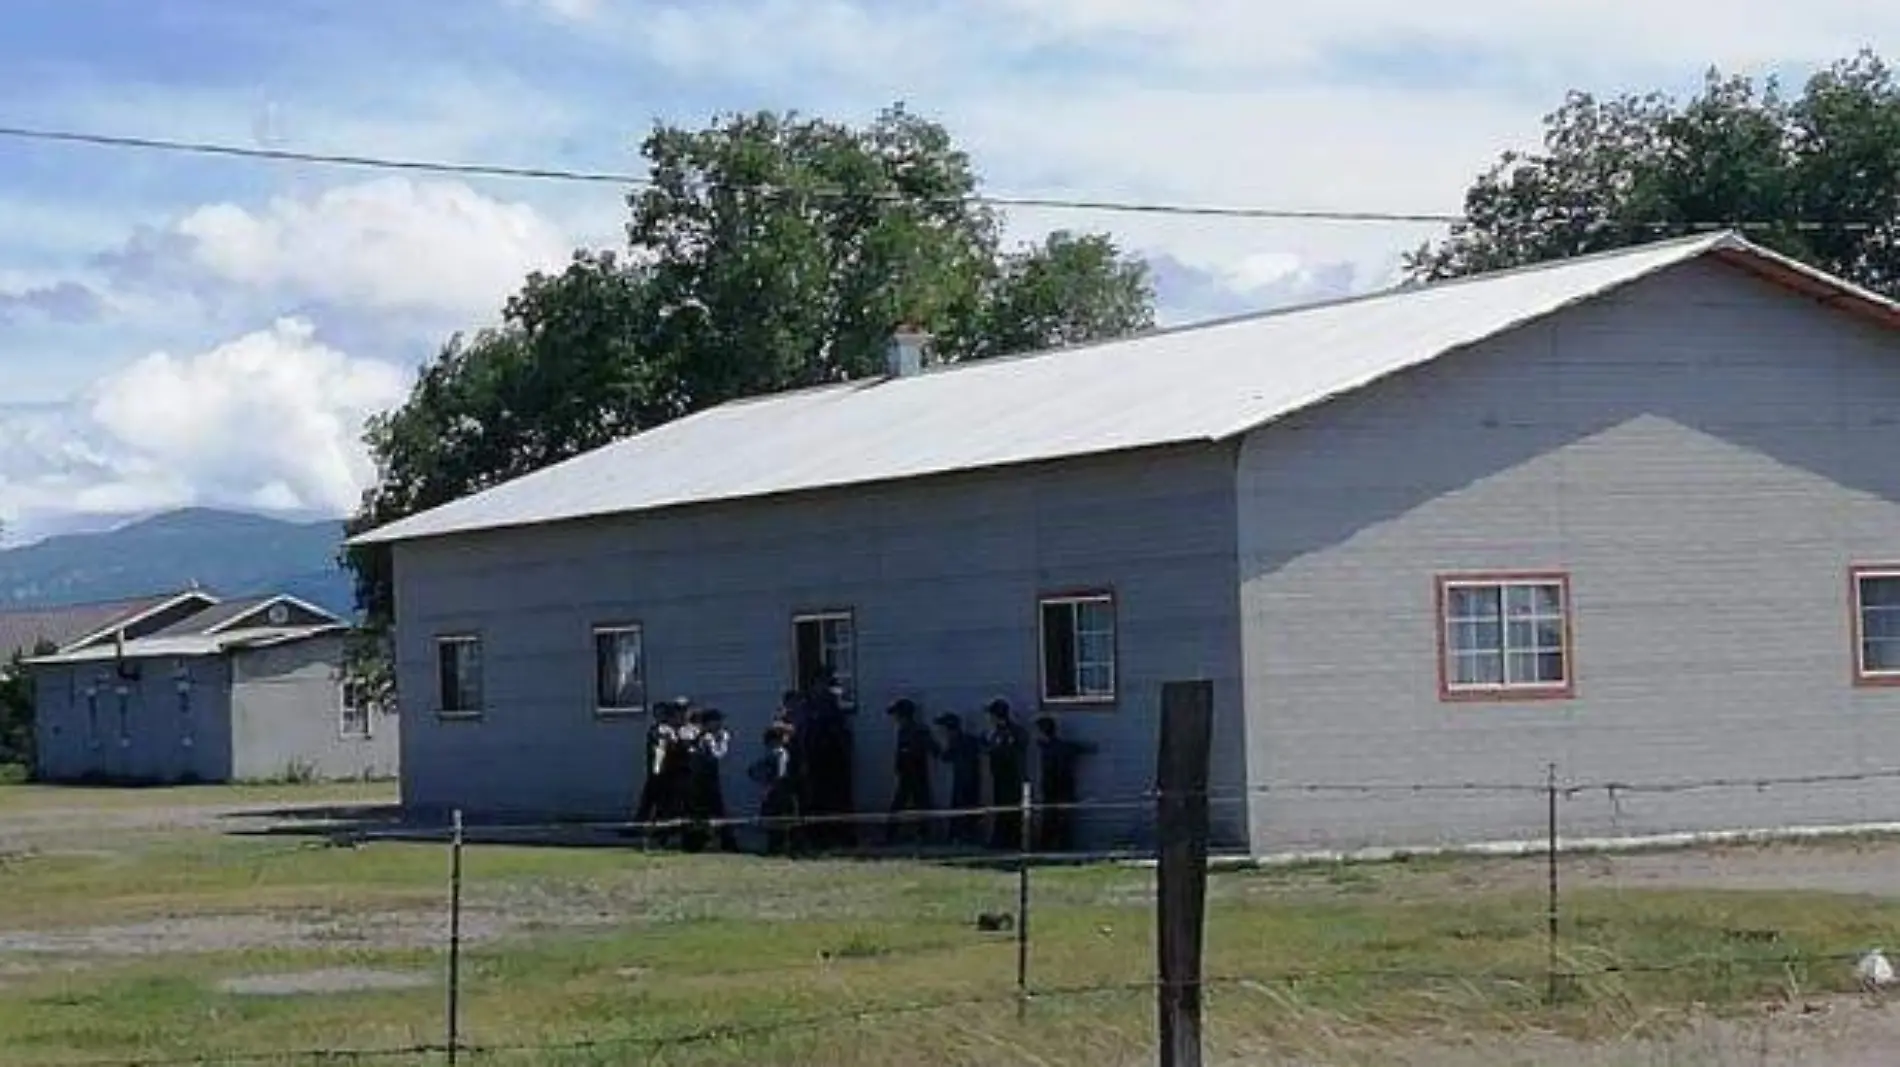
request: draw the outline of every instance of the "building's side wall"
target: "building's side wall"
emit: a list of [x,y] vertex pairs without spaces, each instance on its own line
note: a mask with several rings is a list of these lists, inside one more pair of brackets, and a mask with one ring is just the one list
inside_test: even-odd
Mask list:
[[232,722],[235,774],[240,779],[314,778],[321,780],[396,777],[400,747],[399,717],[372,711],[368,736],[346,736],[343,730],[341,674],[343,638],[321,637],[232,653]]
[[[1063,713],[1064,729],[1101,747],[1080,771],[1084,797],[1125,803],[1081,820],[1088,843],[1141,839],[1152,820],[1130,800],[1152,783],[1160,684],[1169,679],[1207,677],[1217,683],[1217,781],[1234,788],[1242,781],[1232,450],[1202,447],[757,502],[466,536],[397,547],[398,684],[404,711],[403,796],[412,810],[625,817],[632,809],[641,778],[644,717],[602,719],[594,710],[592,626],[635,620],[644,626],[651,700],[685,695],[728,712],[736,742],[724,775],[729,805],[750,812],[758,800],[742,771],[760,751],[759,734],[792,674],[792,615],[803,610],[847,608],[855,614],[859,649],[856,782],[860,808],[881,809],[890,799],[890,724],[882,710],[899,695],[918,698],[927,718],[948,710],[980,729],[979,709],[991,696],[1006,695],[1028,719],[1038,699],[1037,600],[1041,593],[1110,588],[1117,596],[1120,698],[1114,706]],[[482,635],[487,708],[476,721],[438,718],[435,638],[456,631]],[[1226,839],[1244,840],[1243,813],[1233,805],[1219,814]],[[948,792],[941,770],[933,783],[940,799]]]
[[[1540,783],[1553,762],[1562,780],[1639,782],[1855,774],[1900,766],[1900,691],[1853,684],[1849,565],[1900,560],[1900,339],[1716,264],[1693,264],[1251,435],[1239,457],[1239,533],[1251,779],[1272,789],[1253,798],[1253,844],[1261,850],[1540,839],[1545,816],[1542,794],[1405,792],[1407,784]],[[1438,694],[1436,578],[1441,572],[1555,570],[1572,577],[1576,697],[1547,703],[1445,703]],[[1900,781],[1872,780],[1830,785],[1652,794],[1591,790],[1563,802],[1565,834],[1614,834],[1900,820]],[[1402,788],[1365,794],[1298,789],[1313,784]]]
[[130,660],[129,678],[120,676],[111,662],[35,667],[37,775],[47,781],[99,780],[148,783],[215,782],[228,780],[232,772],[228,670],[222,661],[211,658]]

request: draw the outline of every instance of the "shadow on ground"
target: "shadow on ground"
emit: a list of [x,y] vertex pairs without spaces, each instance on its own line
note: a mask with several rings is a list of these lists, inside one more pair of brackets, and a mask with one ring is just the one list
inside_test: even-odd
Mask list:
[[[223,818],[234,824],[225,831],[233,837],[286,838],[320,838],[340,847],[378,841],[444,843],[452,838],[452,829],[438,820],[407,819],[398,804],[297,806],[247,809],[226,812]],[[462,838],[467,845],[566,848],[611,848],[642,852],[679,851],[672,841],[656,838],[634,823],[593,822],[568,824],[487,819],[465,821]],[[936,862],[966,868],[1012,870],[1026,858],[1035,868],[1152,859],[1152,852],[1134,849],[1062,854],[998,852],[955,846],[899,844],[803,851],[792,858],[834,861],[890,862]],[[742,834],[741,853],[761,854],[761,842],[747,842]]]

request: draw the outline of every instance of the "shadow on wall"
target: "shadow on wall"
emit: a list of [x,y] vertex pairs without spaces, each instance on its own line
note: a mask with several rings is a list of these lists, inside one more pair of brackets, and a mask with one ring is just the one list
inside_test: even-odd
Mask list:
[[[1891,502],[1900,502],[1900,469],[1857,444],[1856,434],[1893,434],[1892,398],[1900,395],[1900,366],[1891,335],[1727,267],[1693,263],[1609,297],[1384,381],[1267,428],[1255,438],[1253,493],[1274,502],[1297,498],[1303,507],[1275,509],[1261,550],[1241,560],[1241,581],[1259,578],[1456,491],[1598,435],[1657,419]],[[1686,306],[1701,314],[1693,331],[1673,324]]]

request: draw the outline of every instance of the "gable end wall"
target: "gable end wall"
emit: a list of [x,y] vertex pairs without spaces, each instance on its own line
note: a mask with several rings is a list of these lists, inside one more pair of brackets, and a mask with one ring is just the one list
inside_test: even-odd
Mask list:
[[[1666,781],[1859,773],[1900,766],[1900,690],[1854,686],[1847,571],[1853,562],[1900,561],[1900,338],[1717,263],[1695,262],[1249,435],[1238,461],[1239,551],[1251,781],[1283,790],[1254,796],[1253,847],[1263,851],[1541,839],[1545,814],[1541,794],[1408,793],[1411,784],[1542,784],[1550,762],[1564,781]],[[1446,571],[1567,571],[1573,592],[1575,699],[1545,702],[1446,703],[1439,697],[1435,576]],[[1566,836],[1900,821],[1900,783],[1869,781],[1838,785],[1641,795],[1592,790],[1563,803]],[[1391,787],[1363,793],[1300,790],[1312,784]]]

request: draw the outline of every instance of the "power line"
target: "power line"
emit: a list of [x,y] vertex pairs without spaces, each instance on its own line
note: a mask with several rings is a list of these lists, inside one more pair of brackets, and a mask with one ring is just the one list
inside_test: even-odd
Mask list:
[[0,138],[235,158],[385,170],[408,171],[507,178],[638,185],[648,184],[643,177],[610,172],[410,159],[349,153],[321,153],[252,147],[222,143],[0,125]]
[[[511,179],[556,181],[647,188],[654,183],[647,176],[626,172],[431,160],[352,153],[329,153],[244,146],[228,143],[5,125],[0,125],[0,138],[243,159],[369,169]],[[1438,225],[1462,221],[1462,214],[1435,212],[1402,212],[1275,208],[1011,194],[956,194],[923,197],[891,191],[864,191],[755,184],[743,188],[762,194],[782,193],[809,197],[980,204],[989,206],[1133,214],[1189,216],[1265,220]]]
[[[229,143],[10,125],[0,125],[0,138],[16,140],[363,169],[522,180],[536,180],[651,188],[651,178],[631,172],[435,160],[354,153],[331,153],[246,146]],[[832,187],[780,186],[762,183],[732,188],[764,195],[781,194],[820,198],[941,203],[967,203],[987,206],[1116,214],[1210,218],[1240,220],[1364,224],[1445,225],[1469,221],[1463,212],[1313,209],[1024,194],[975,193],[920,196],[889,191],[863,191]],[[1627,222],[1606,220],[1592,225],[1597,229],[1637,230],[1660,234],[1735,230],[1747,232],[1783,231],[1816,232],[1829,231],[1870,232],[1890,223],[1883,221],[1833,220],[1761,220]]]

